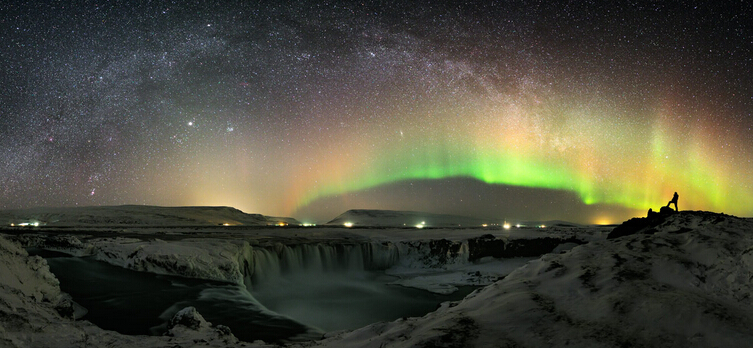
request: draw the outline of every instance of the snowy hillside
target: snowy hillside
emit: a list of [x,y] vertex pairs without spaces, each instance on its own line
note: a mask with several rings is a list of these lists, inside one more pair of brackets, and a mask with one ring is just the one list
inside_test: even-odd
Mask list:
[[336,225],[341,226],[347,223],[352,224],[352,226],[373,227],[415,227],[420,225],[423,227],[479,227],[485,224],[500,224],[502,221],[494,221],[477,218],[461,216],[408,211],[376,210],[359,209],[355,210],[349,210],[326,223],[326,225]]
[[751,281],[753,274],[753,220],[702,212],[684,212],[668,216],[654,227],[654,234],[634,234],[611,240],[599,241],[577,247],[563,254],[549,254],[514,271],[505,278],[470,295],[458,303],[446,304],[436,311],[423,317],[376,324],[351,332],[337,334],[316,344],[323,347],[566,347],[748,347],[753,340],[753,303]]
[[262,226],[271,225],[281,221],[295,223],[295,219],[287,218],[268,218],[259,214],[247,214],[237,209],[229,207],[171,207],[132,205],[122,206],[102,206],[55,208],[38,208],[0,211],[0,223],[6,226],[38,223],[45,226],[73,227],[110,226],[195,226],[239,225]]
[[[636,227],[618,238],[594,240],[561,253],[545,255],[522,266],[458,302],[445,302],[439,309],[422,317],[372,324],[358,330],[328,333],[321,342],[289,343],[288,347],[746,347],[753,341],[753,285],[753,220],[712,213],[688,211],[628,222],[621,229]],[[60,291],[42,259],[26,256],[23,250],[0,237],[0,272],[0,324],[2,345],[24,347],[75,346],[86,340],[87,344],[116,347],[188,344],[187,338],[142,337],[118,335],[57,314],[54,307],[61,307]],[[120,260],[123,255],[136,255],[134,260],[146,260],[159,250],[185,250],[185,255],[194,255],[193,264],[216,267],[237,275],[235,256],[249,250],[247,244],[234,242],[211,247],[199,254],[200,241],[186,240],[173,246],[164,241],[145,243],[135,240],[92,245],[108,252],[103,254]],[[262,343],[239,343],[223,331],[199,323],[202,332],[189,331],[189,335],[211,346],[257,346]],[[472,243],[461,244],[445,241],[429,243],[431,250],[468,246],[467,256],[472,254]],[[378,255],[373,248],[379,245],[351,248],[360,255]],[[445,256],[431,252],[431,260],[444,260]],[[318,254],[324,254],[323,246],[298,246],[317,249]],[[423,256],[405,259],[420,261]],[[135,250],[126,250],[131,243]]]
[[[0,347],[32,347],[36,348],[57,347],[141,347],[192,346],[198,342],[207,347],[219,347],[238,346],[238,340],[227,328],[220,325],[214,326],[207,322],[191,308],[187,308],[176,314],[169,324],[168,336],[129,336],[110,331],[103,330],[84,320],[75,320],[75,305],[70,298],[61,293],[58,280],[50,271],[46,261],[38,256],[28,256],[26,250],[0,236]],[[261,347],[266,345],[259,344],[254,347]]]

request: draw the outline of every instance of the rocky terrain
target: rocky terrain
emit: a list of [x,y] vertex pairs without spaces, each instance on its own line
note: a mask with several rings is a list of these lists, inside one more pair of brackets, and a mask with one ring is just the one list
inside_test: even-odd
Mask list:
[[[420,318],[405,318],[390,322],[376,323],[354,331],[327,333],[321,341],[287,344],[292,347],[538,347],[542,346],[557,347],[746,347],[753,339],[753,307],[750,281],[753,276],[753,221],[721,214],[685,211],[626,223],[619,237],[569,241],[571,249],[547,254],[516,269],[458,302],[446,302],[439,309]],[[41,258],[28,256],[18,244],[2,238],[0,323],[3,345],[12,347],[81,346],[142,347],[203,345],[214,346],[264,346],[262,342],[240,342],[219,322],[217,326],[201,323],[200,314],[188,309],[180,312],[196,320],[175,320],[168,336],[126,336],[102,330],[84,321],[73,319],[75,312],[70,300],[61,294],[57,281]],[[159,250],[180,250],[190,243],[132,241],[123,244],[113,241],[110,250],[85,238],[78,250],[110,251],[112,259],[130,259],[123,246],[133,245],[134,258],[147,259]],[[458,260],[454,255],[471,255],[469,239],[459,243],[448,238],[445,242],[421,242],[427,253],[418,253],[410,262],[437,263],[447,267]],[[500,244],[494,247],[497,237],[481,236],[475,242],[487,240],[482,259],[499,257]],[[193,263],[219,268],[224,266],[197,261],[228,256],[228,250],[215,254],[205,250],[207,256],[194,259]],[[165,248],[154,248],[150,243],[164,243]],[[183,256],[197,255],[194,249]]]

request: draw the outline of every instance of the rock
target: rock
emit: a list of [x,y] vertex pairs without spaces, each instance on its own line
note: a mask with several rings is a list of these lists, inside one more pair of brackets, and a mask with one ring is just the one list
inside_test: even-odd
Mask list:
[[195,307],[190,306],[179,311],[168,321],[166,336],[179,337],[186,339],[203,340],[218,340],[227,343],[237,343],[238,339],[233,335],[229,327],[222,325],[217,325],[213,327],[211,323],[207,322]]
[[191,306],[183,309],[177,312],[171,319],[168,324],[168,330],[171,330],[177,326],[181,325],[193,330],[199,330],[203,327],[206,327],[210,325],[196,309],[196,308]]
[[662,215],[669,215],[677,213],[675,210],[667,206],[661,206],[659,214]]
[[230,328],[224,325],[217,325],[215,328],[216,332],[221,336],[233,336],[233,335]]
[[607,237],[607,239],[612,239],[637,233],[650,234],[656,231],[654,228],[662,223],[669,216],[677,214],[675,210],[666,206],[662,206],[659,212],[656,212],[651,209],[648,210],[647,217],[643,218],[634,218],[626,221],[612,230]]
[[491,235],[483,235],[476,238],[472,238],[468,240],[469,252],[469,261],[474,261],[486,257],[503,258],[526,257],[533,257],[552,252],[558,246],[566,243],[583,244],[583,242],[574,238],[560,238],[548,237],[528,239],[516,239],[512,240],[498,239]]
[[61,295],[58,301],[55,305],[55,309],[61,317],[71,319],[77,320],[85,316],[89,311],[84,307],[75,302],[69,294],[65,293],[61,293]]

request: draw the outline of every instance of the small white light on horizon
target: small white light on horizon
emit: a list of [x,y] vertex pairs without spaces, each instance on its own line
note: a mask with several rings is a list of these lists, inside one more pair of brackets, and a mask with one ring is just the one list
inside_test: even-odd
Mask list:
[[352,222],[345,222],[343,225],[346,227],[350,228],[351,227],[354,225]]
[[511,227],[512,226],[508,223],[504,223],[503,227],[504,229],[508,229],[508,231]]

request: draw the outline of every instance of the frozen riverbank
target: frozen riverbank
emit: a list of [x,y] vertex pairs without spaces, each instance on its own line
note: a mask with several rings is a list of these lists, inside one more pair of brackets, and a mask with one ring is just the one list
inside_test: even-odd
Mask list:
[[289,274],[346,271],[380,270],[401,278],[396,284],[447,294],[453,291],[459,286],[481,286],[491,284],[525,262],[548,252],[564,250],[591,240],[604,238],[607,231],[597,228],[531,230],[430,229],[419,232],[413,229],[361,229],[319,228],[232,230],[194,229],[175,229],[157,232],[147,229],[133,229],[117,233],[100,229],[71,233],[50,232],[17,234],[9,237],[27,246],[57,251],[76,256],[88,256],[123,268],[160,274],[229,282],[252,288],[256,285]]
[[[173,229],[168,233],[153,233],[148,229],[133,228],[127,231],[89,230],[84,233],[64,233],[50,228],[36,233],[16,233],[8,237],[21,242],[26,246],[58,251],[74,256],[103,261],[121,268],[150,273],[233,283],[247,289],[277,312],[327,330],[359,327],[376,321],[405,316],[390,314],[391,304],[378,305],[377,296],[390,296],[400,310],[410,310],[424,294],[414,293],[410,302],[400,305],[400,287],[410,287],[446,295],[468,286],[481,286],[490,284],[533,258],[498,259],[482,255],[484,250],[477,241],[464,239],[483,230],[425,230],[419,235],[424,238],[444,238],[423,240],[416,239],[416,230],[394,229],[354,229],[330,228],[308,229],[256,229],[249,231],[227,233],[226,231]],[[366,289],[365,276],[374,272],[398,277],[387,281],[393,285],[392,295],[376,288],[369,290],[375,308],[361,311],[364,317],[346,319],[347,325],[337,324],[338,318],[354,308],[355,302],[338,312],[334,306],[305,310],[313,304],[324,301],[324,297],[302,296],[300,305],[289,305],[299,295],[287,293],[284,301],[275,300],[282,293],[273,290],[303,287],[315,294],[319,281],[327,284],[320,292],[326,294],[339,291],[331,284],[358,285],[356,293]],[[498,238],[487,233],[477,239],[496,243],[504,249],[517,250],[526,245],[524,256],[540,251],[529,248],[539,239],[530,235],[517,241],[509,239],[509,231],[498,231],[507,234]],[[550,242],[557,239],[563,247],[572,246],[572,234],[549,232],[542,247],[549,251],[558,244]],[[422,315],[434,309],[439,301],[418,312],[408,315]],[[335,301],[351,301],[342,296]],[[327,316],[327,310],[336,310]]]
[[[609,240],[596,240],[562,253],[546,255],[514,270],[505,277],[457,302],[447,302],[435,311],[424,316],[374,324],[352,331],[329,333],[326,339],[312,343],[292,343],[294,347],[340,347],[349,346],[372,347],[425,347],[432,346],[483,347],[493,345],[532,347],[540,346],[563,347],[567,346],[616,347],[631,345],[647,347],[744,347],[753,339],[753,304],[750,297],[753,272],[753,220],[703,212],[680,212],[651,222],[650,228],[637,228],[632,234]],[[102,330],[84,322],[64,318],[54,309],[60,301],[60,291],[44,260],[27,256],[21,247],[2,239],[2,275],[1,294],[3,341],[7,346],[27,347],[96,345],[118,347],[134,346],[153,347],[193,342],[180,337],[125,336]],[[239,346],[232,339],[213,329],[202,333],[182,330],[210,346]],[[443,260],[439,254],[430,260]],[[246,346],[251,347],[263,344],[258,342]],[[84,238],[83,246],[90,242]]]

